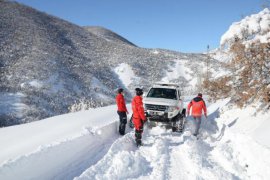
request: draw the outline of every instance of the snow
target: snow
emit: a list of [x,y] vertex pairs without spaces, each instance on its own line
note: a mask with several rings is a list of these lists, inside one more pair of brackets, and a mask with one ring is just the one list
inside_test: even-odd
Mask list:
[[3,91],[0,95],[0,116],[3,114],[10,114],[10,116],[21,117],[23,114],[25,109],[27,109],[27,106],[22,102],[22,98],[26,97],[21,93],[3,93]]
[[[128,127],[126,135],[120,136],[117,131],[118,123],[118,118],[115,105],[62,115],[31,123],[15,126],[0,129],[1,152],[0,157],[0,179],[43,179],[108,179],[112,180],[117,179],[267,179],[270,175],[270,151],[267,147],[267,138],[260,141],[258,137],[269,137],[269,113],[256,112],[256,106],[243,109],[232,108],[229,103],[230,99],[224,99],[213,103],[207,102],[208,110],[208,119],[202,118],[201,133],[198,140],[191,134],[194,130],[193,120],[190,116],[186,120],[186,127],[183,133],[174,133],[163,127],[144,128],[143,139],[144,146],[137,148],[134,142],[134,131]],[[185,97],[185,107],[193,96]]]
[[47,80],[43,83],[46,84],[50,85],[50,89],[52,93],[56,93],[62,90],[63,88],[64,90],[64,85],[62,81],[61,81],[59,76],[56,72],[55,74],[51,75],[49,79],[48,77],[48,80]]
[[82,111],[78,113],[73,113],[54,117],[32,123],[9,127],[0,129],[1,152],[0,157],[0,179],[15,179],[20,175],[21,179],[71,179],[86,168],[97,161],[98,157],[102,157],[110,146],[110,144],[119,136],[115,133],[117,124],[114,120],[118,119],[115,106],[108,106],[97,110],[93,109],[86,111]]
[[222,49],[218,48],[215,48],[217,49],[212,50],[209,54],[212,58],[217,60],[221,62],[226,62],[224,63],[230,62],[233,58],[233,54],[227,49],[220,50]]
[[248,45],[249,44],[253,42],[268,43],[270,40],[270,30],[269,32],[270,26],[270,10],[267,8],[256,14],[254,14],[243,19],[239,22],[236,22],[231,25],[229,29],[221,38],[220,45],[223,46],[230,42],[235,40],[236,36],[237,37],[242,40],[244,40],[244,44]]
[[270,148],[270,139],[266,137],[269,132],[270,123],[269,125],[270,114],[268,113],[263,113],[263,111],[259,108],[259,104],[254,104],[251,106],[249,106],[243,109],[240,109],[236,107],[227,107],[227,109],[224,108],[224,112],[220,118],[223,123],[230,127],[230,130],[234,132],[235,133],[240,133],[246,136],[248,136],[263,145],[269,148]]
[[[194,130],[193,117],[187,117],[184,133],[175,133],[168,129],[159,126],[151,128],[145,127],[143,135],[143,146],[139,148],[134,145],[134,129],[127,128],[125,136],[120,136],[117,131],[119,125],[116,110],[116,105],[82,111],[49,118],[31,123],[8,127],[0,128],[0,179],[101,179],[257,179],[270,179],[270,140],[269,136],[270,122],[270,113],[266,109],[262,109],[259,103],[250,105],[241,109],[229,103],[231,99],[222,99],[214,103],[207,102],[208,112],[208,118],[203,118],[200,133],[198,139],[192,135]],[[99,46],[85,45],[99,51],[87,51],[83,46],[77,46],[82,56],[77,57],[77,52],[70,54],[70,61],[66,62],[66,56],[60,57],[58,61],[61,69],[47,68],[48,77],[42,76],[43,81],[36,79],[27,79],[34,74],[30,73],[25,78],[18,81],[22,88],[37,89],[49,89],[49,93],[56,93],[66,89],[66,85],[78,93],[81,85],[97,90],[96,99],[106,99],[113,102],[113,96],[109,97],[108,95],[116,85],[122,85],[126,88],[143,81],[147,82],[162,79],[158,76],[167,70],[166,75],[162,80],[169,82],[177,80],[187,82],[190,87],[195,87],[199,77],[206,69],[202,56],[184,54],[178,55],[158,49],[152,49],[140,52],[137,47],[127,47],[122,44],[118,46],[115,42],[108,43],[82,31],[80,27],[68,26],[57,19],[56,24],[67,28],[64,32],[78,32],[82,37],[75,41],[76,36],[72,36],[75,45],[80,45],[89,40]],[[247,17],[241,21],[234,23],[221,39],[221,45],[229,44],[237,37],[243,40],[246,45],[254,41],[269,42],[270,14],[269,8],[261,12]],[[26,96],[20,93],[1,93],[0,98],[0,118],[5,119],[6,112],[14,112],[10,118],[23,116],[28,107],[22,102]],[[119,83],[108,70],[101,64],[108,61],[109,69],[113,63],[119,65],[112,70],[118,75]],[[15,68],[9,77],[10,82],[22,76]],[[66,74],[60,72],[73,72],[71,80],[63,81],[62,75]],[[28,23],[20,32],[26,37],[32,37],[28,30]],[[89,59],[94,59],[102,55],[98,64],[88,64]],[[216,52],[215,56],[219,59],[230,58],[225,54]],[[215,69],[214,77],[221,76],[228,73]],[[195,96],[183,97],[185,106]],[[42,63],[35,66],[27,63],[20,66],[27,67],[43,67]],[[139,79],[135,74],[139,70],[143,72]],[[74,67],[70,66],[66,69],[61,66],[71,63]],[[58,52],[68,52],[66,46]],[[80,84],[73,83],[83,77]],[[126,64],[126,57],[130,57],[130,62]],[[48,31],[48,36],[57,31]],[[20,16],[25,17],[24,12],[20,11]],[[170,63],[168,70],[166,61]],[[32,57],[39,59],[43,62],[43,58]],[[43,20],[47,16],[40,16]],[[44,41],[46,45],[51,42]],[[93,73],[90,77],[85,75]],[[106,39],[105,34],[100,34]],[[15,20],[19,18],[11,16]],[[116,52],[108,54],[104,52]],[[65,102],[60,96],[61,101]]]
[[32,80],[34,81],[29,82],[30,85],[37,88],[41,88],[43,86],[42,82],[41,82],[37,80]]
[[197,82],[197,78],[192,76],[191,77],[190,70],[185,64],[189,61],[183,60],[174,60],[173,63],[173,65],[169,66],[168,70],[164,78],[162,78],[161,82],[174,82],[172,81],[181,77],[185,78],[189,83],[189,85],[195,87],[195,86]]
[[92,83],[92,88],[95,89],[96,88],[104,90],[108,92],[109,92],[109,90],[104,84],[100,82],[97,78],[93,77],[91,81]]
[[40,121],[35,122],[27,124],[19,125],[0,129],[1,147],[9,147],[6,149],[1,149],[0,160],[0,164],[9,159],[14,159],[22,155],[31,153],[32,149],[37,149],[44,145],[52,144],[62,142],[68,139],[74,139],[83,135],[84,131],[90,128],[97,129],[111,123],[118,118],[116,113],[110,113],[115,106],[109,106],[107,107],[101,108],[97,111],[93,109],[87,111],[83,111],[79,113],[74,113],[57,116]]
[[122,82],[125,87],[128,88],[129,85],[135,81],[139,80],[138,79],[134,73],[131,66],[126,63],[122,63],[118,65],[114,70],[114,71],[119,77],[119,78]]
[[159,51],[155,49],[156,50],[152,50],[152,53],[157,55],[158,53],[159,55]]

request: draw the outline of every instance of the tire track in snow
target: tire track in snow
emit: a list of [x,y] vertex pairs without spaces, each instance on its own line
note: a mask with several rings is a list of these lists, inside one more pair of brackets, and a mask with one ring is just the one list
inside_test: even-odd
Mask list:
[[[117,179],[123,179],[132,178],[136,179],[141,176],[146,174],[149,170],[147,166],[149,166],[149,162],[142,156],[135,145],[133,138],[135,133],[131,132],[120,138],[113,143],[110,149],[106,155],[96,164],[92,166],[88,169],[79,177],[75,178],[76,180],[87,179],[106,179],[110,180]],[[145,166],[147,167],[143,169],[140,168]]]
[[134,141],[134,132],[130,132],[123,137],[115,141],[110,149],[106,155],[95,165],[94,165],[84,172],[80,177],[76,178],[76,180],[87,179],[100,179],[104,180],[106,179],[110,180],[129,179],[168,179],[169,177],[170,159],[171,149],[183,143],[181,137],[177,134],[172,134],[171,131],[166,131],[165,129],[157,127],[150,130],[146,129],[144,133],[143,140],[144,146],[137,148]]
[[[227,171],[221,166],[212,160],[210,154],[214,147],[213,147],[204,140],[198,140],[194,137],[186,136],[183,144],[173,149],[171,153],[171,160],[170,179],[221,179],[219,178],[226,179],[239,179],[231,173]],[[178,167],[179,171],[176,171]]]
[[169,130],[158,127],[149,130],[145,129],[143,140],[144,146],[137,148],[134,142],[134,131],[127,134],[122,138],[117,139],[113,144],[107,154],[96,164],[92,166],[79,177],[75,180],[88,179],[112,180],[131,179],[156,179],[154,180],[172,179],[241,179],[228,171],[213,159],[211,155],[212,150],[215,148],[214,138],[209,136],[208,132],[203,127],[202,131],[203,135],[198,141],[195,137],[191,136],[191,125],[189,122],[185,131],[183,134],[173,133]]

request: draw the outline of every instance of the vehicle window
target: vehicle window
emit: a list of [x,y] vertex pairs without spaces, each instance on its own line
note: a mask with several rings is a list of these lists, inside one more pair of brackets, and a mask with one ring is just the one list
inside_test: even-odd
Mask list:
[[147,95],[147,97],[158,98],[172,99],[177,100],[177,93],[175,89],[158,88],[157,88],[152,88]]

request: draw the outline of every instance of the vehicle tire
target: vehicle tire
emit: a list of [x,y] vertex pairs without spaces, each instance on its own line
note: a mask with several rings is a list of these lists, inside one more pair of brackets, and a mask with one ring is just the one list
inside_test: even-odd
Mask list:
[[177,130],[177,124],[179,117],[179,116],[178,114],[175,118],[174,116],[174,121],[172,122],[171,123],[172,132],[176,132]]
[[186,117],[186,110],[185,107],[182,111],[182,113],[181,113],[183,117]]
[[179,132],[181,132],[182,133],[185,127],[185,116],[182,116],[179,123]]
[[183,109],[182,113],[178,115],[178,119],[177,122],[178,120],[177,128],[176,126],[178,132],[182,133],[184,128],[184,124],[185,118],[186,109]]

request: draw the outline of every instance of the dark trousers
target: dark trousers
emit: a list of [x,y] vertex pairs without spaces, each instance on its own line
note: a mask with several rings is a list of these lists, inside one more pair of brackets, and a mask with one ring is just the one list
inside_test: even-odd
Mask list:
[[142,139],[143,128],[144,124],[142,120],[141,119],[141,123],[139,127],[136,127],[135,132],[135,140],[137,145],[140,146],[142,143],[141,139]]
[[127,117],[126,112],[117,111],[117,112],[119,116],[120,121],[119,128],[119,132],[122,136],[123,135],[125,134],[125,130],[127,122]]
[[195,122],[195,130],[194,135],[197,136],[198,135],[201,123],[201,117],[199,116],[195,117],[193,117]]

